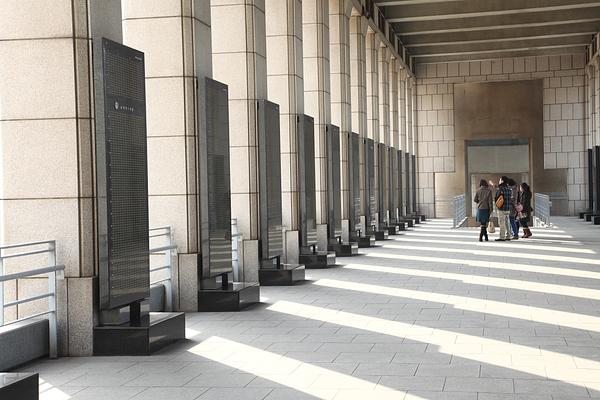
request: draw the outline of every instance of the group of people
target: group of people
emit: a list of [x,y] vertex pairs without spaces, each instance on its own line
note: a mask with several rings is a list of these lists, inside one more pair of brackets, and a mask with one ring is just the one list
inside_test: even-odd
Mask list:
[[531,205],[532,197],[531,189],[527,183],[522,183],[519,185],[512,179],[503,175],[499,180],[497,188],[494,193],[494,185],[492,181],[481,180],[479,187],[473,200],[477,205],[476,221],[480,223],[480,228],[479,241],[488,241],[488,231],[492,214],[496,208],[500,233],[499,238],[495,241],[506,241],[519,239],[519,228],[523,228],[523,238],[528,238],[532,236],[529,226],[531,215],[533,210]]

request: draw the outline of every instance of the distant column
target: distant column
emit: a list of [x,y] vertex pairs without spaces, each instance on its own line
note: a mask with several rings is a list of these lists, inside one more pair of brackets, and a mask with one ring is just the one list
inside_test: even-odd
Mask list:
[[316,211],[318,242],[319,250],[327,250],[327,242],[328,205],[327,188],[327,161],[326,128],[331,121],[330,80],[329,15],[328,0],[303,0],[302,5],[304,89],[305,112],[314,118],[315,128],[315,181],[317,209]]
[[298,129],[297,118],[304,113],[304,93],[302,59],[303,52],[302,43],[302,0],[265,0],[266,16],[266,31],[268,99],[280,105],[282,184],[282,220],[286,230],[286,262],[297,264],[298,260],[300,244],[299,232],[300,226],[298,159]]
[[243,280],[250,282],[258,282],[260,218],[259,211],[258,144],[256,119],[257,115],[257,100],[267,98],[266,42],[264,0],[240,0],[233,3],[229,0],[211,0],[212,34],[212,51],[214,78],[229,85],[231,192],[232,217],[237,218],[239,231],[243,236]]

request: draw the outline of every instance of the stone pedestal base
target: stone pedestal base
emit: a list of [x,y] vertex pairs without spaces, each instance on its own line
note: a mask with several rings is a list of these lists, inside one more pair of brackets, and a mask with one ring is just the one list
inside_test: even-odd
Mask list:
[[125,356],[129,355],[136,356],[149,355],[166,346],[176,341],[185,339],[185,313],[160,313],[151,313],[147,316],[142,318],[141,322],[137,324],[129,322],[120,325],[100,326],[94,328],[94,356]]
[[300,264],[283,264],[280,269],[268,269],[264,268],[259,270],[259,281],[261,286],[291,286],[298,282],[305,280],[305,266]]
[[210,289],[202,289],[198,291],[198,311],[203,312],[236,311],[240,311],[244,308],[260,301],[260,288],[258,283],[230,283],[226,288]]
[[39,373],[0,373],[0,399],[39,400]]
[[318,269],[334,267],[336,264],[336,256],[335,252],[331,251],[317,251],[310,254],[300,254],[300,262],[305,265],[305,269]]
[[584,212],[584,217],[583,219],[587,222],[592,222],[593,218],[599,216],[597,213],[593,212],[586,212],[585,214]]
[[359,249],[360,248],[367,248],[372,247],[376,245],[376,240],[374,236],[370,235],[366,236],[361,236],[354,239],[357,241]]
[[330,244],[328,247],[329,250],[335,252],[336,257],[346,257],[358,255],[358,250],[359,246],[357,242],[351,242],[347,243],[340,243]]

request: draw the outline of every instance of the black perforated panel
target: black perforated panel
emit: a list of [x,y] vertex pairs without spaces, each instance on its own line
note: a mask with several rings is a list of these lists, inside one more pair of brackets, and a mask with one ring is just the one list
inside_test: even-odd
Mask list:
[[283,255],[282,207],[281,192],[281,165],[280,142],[280,122],[279,105],[265,100],[258,100],[259,158],[260,178],[260,189],[261,251],[262,259],[271,259]]
[[375,195],[375,169],[374,165],[375,149],[375,145],[373,139],[364,139],[365,149],[365,163],[367,172],[365,185],[366,197],[369,201],[369,205],[366,209],[365,218],[366,223],[370,226],[374,225],[376,221],[377,199]]
[[360,221],[361,207],[360,184],[360,136],[356,133],[351,133],[351,138],[349,142],[349,163],[351,176],[349,180],[351,184],[350,195],[351,204],[350,205],[351,214],[350,229],[356,231],[361,230]]
[[149,296],[149,261],[147,164],[144,55],[138,51],[106,39],[95,42],[96,130],[98,212],[98,225],[100,260],[100,302],[103,309],[118,308]]
[[339,127],[332,125],[328,125],[327,130],[328,165],[328,188],[329,222],[329,237],[333,238],[341,236],[341,181],[340,158],[340,136]]
[[202,258],[202,278],[204,279],[232,272],[231,216],[230,164],[229,141],[228,87],[224,84],[205,77],[205,98],[206,132],[199,132],[200,172],[201,188],[200,201],[202,223],[201,228]]
[[300,193],[301,241],[301,246],[311,246],[317,244],[316,217],[315,173],[314,138],[314,119],[306,115],[301,115],[298,117],[299,147],[299,171]]

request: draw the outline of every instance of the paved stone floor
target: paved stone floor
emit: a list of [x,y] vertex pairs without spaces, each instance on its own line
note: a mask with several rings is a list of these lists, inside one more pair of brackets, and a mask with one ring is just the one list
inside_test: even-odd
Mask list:
[[451,230],[449,220],[432,220],[395,239],[384,242],[354,258],[339,258],[340,268],[309,271],[309,282],[293,287],[262,288],[263,304],[241,313],[188,314],[188,341],[171,347],[153,357],[75,358],[39,362],[22,369],[42,372],[41,399],[166,399],[170,400],[205,399],[290,399],[519,400],[600,399],[600,228],[586,225],[575,218],[554,218],[554,229],[536,229],[532,239],[500,243],[479,243],[474,240],[477,233],[472,229]]

